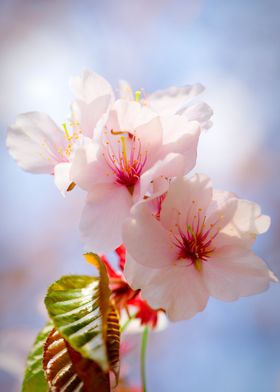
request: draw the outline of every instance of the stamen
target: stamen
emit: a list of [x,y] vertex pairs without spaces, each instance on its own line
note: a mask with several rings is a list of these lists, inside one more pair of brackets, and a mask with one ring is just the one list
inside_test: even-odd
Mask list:
[[135,92],[135,98],[136,102],[139,102],[141,97],[141,90],[140,92],[139,90]]
[[[207,261],[215,249],[213,246],[213,240],[216,238],[220,231],[220,227],[217,225],[222,216],[219,217],[216,222],[212,223],[206,228],[206,216],[200,216],[203,212],[201,208],[197,208],[197,214],[193,214],[192,218],[188,213],[185,229],[184,231],[177,223],[175,226],[175,234],[171,229],[170,233],[173,239],[172,240],[174,246],[178,248],[178,260],[188,260],[188,265],[193,265],[199,273],[203,267],[203,262]],[[195,206],[195,201],[193,201],[191,206]]]
[[139,180],[142,171],[147,160],[147,152],[143,155],[141,149],[141,143],[140,139],[136,137],[135,130],[133,133],[126,131],[114,131],[112,128],[111,134],[115,136],[122,135],[115,142],[118,147],[118,151],[116,154],[112,144],[112,139],[108,139],[105,143],[106,150],[103,155],[108,166],[116,177],[116,182],[122,185],[125,185],[131,194],[134,192],[134,187]]
[[71,137],[67,128],[67,124],[65,123],[62,124],[62,125],[64,129],[65,135],[68,140],[71,140],[72,137]]

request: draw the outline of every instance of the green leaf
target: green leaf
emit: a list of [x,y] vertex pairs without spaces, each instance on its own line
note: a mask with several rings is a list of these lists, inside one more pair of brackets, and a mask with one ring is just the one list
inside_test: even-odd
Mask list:
[[108,373],[103,373],[102,369],[93,361],[83,358],[80,353],[76,352],[63,338],[55,328],[49,333],[44,347],[43,366],[48,383],[49,389],[52,392],[66,391],[69,392],[90,392],[94,391],[103,392],[110,392],[110,382]]
[[93,360],[105,373],[112,369],[117,378],[118,373],[119,351],[119,336],[120,332],[118,315],[114,307],[110,302],[110,295],[109,282],[106,267],[98,256],[94,254],[85,254],[86,260],[95,265],[99,271],[99,277],[79,276],[76,275],[63,277],[49,287],[45,300],[45,302],[49,315],[58,331],[74,350],[78,352],[85,358]]
[[27,360],[27,364],[24,377],[22,388],[22,392],[48,392],[48,387],[47,382],[45,378],[42,364],[42,360],[44,345],[49,332],[53,329],[53,325],[49,322],[39,333],[29,354]]

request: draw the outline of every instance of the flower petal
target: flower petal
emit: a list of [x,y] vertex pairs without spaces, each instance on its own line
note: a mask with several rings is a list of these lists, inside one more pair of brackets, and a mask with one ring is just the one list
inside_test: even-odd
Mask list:
[[125,80],[119,80],[119,96],[120,98],[125,100],[132,101],[134,100],[134,97],[132,88],[129,83]]
[[142,199],[145,194],[150,193],[151,196],[155,194],[159,195],[167,191],[169,185],[169,181],[172,177],[179,176],[183,176],[185,172],[186,162],[187,158],[181,154],[170,153],[163,159],[156,162],[150,169],[143,173],[140,180],[140,196]]
[[72,104],[72,119],[73,125],[76,129],[77,132],[81,132],[85,136],[92,138],[94,135],[94,130],[104,114],[108,111],[111,103],[111,95],[104,95],[96,98],[88,104],[81,100],[75,100]]
[[102,96],[110,96],[112,100],[114,96],[111,85],[102,77],[96,73],[90,70],[85,70],[79,75],[71,78],[70,83],[70,87],[78,100],[83,101],[87,104],[91,103],[95,99]]
[[107,166],[104,160],[98,143],[92,142],[91,143],[87,143],[76,150],[71,170],[71,177],[75,183],[85,190],[90,192],[98,184],[113,183],[114,179],[112,172]]
[[185,231],[186,218],[188,222],[192,222],[192,217],[199,211],[197,209],[206,210],[211,201],[212,193],[211,181],[208,177],[202,174],[195,174],[190,180],[185,177],[178,177],[170,183],[170,186],[166,197],[162,204],[161,217],[161,222],[167,230],[174,229],[178,223]]
[[15,124],[8,128],[7,141],[6,141],[8,149],[11,155],[22,169],[35,173],[48,173],[53,174],[54,166],[59,162],[67,161],[61,152],[66,146],[67,141],[62,132],[48,115],[38,112],[30,112],[18,115]]
[[72,181],[70,175],[71,168],[72,164],[69,162],[65,162],[67,163],[60,163],[55,166],[54,171],[54,180],[55,184],[62,194],[64,197],[66,193],[68,188]]
[[169,265],[176,259],[176,254],[174,249],[173,249],[169,234],[153,216],[146,202],[141,202],[132,209],[132,217],[125,221],[123,227],[123,239],[128,253],[138,261],[145,266],[159,268]]
[[[112,129],[116,131],[129,132],[133,133],[134,130],[140,126],[150,123],[154,118],[158,117],[157,114],[148,108],[135,101],[131,102],[126,100],[120,99],[114,102],[114,104],[110,113],[108,120],[107,128],[110,130]],[[154,135],[150,134],[150,137],[154,138]]]
[[[176,265],[159,269],[153,273],[151,278],[148,277],[148,282],[145,286],[141,287],[142,298],[146,300],[152,308],[161,308],[165,310],[169,319],[172,321],[177,321],[190,319],[198,313],[204,310],[207,304],[209,295],[203,280],[196,269],[192,266],[180,265]],[[135,275],[138,276],[139,272],[136,266],[135,271]]]
[[86,251],[91,251],[95,253],[106,253],[111,252],[122,243],[121,230],[123,222],[129,215],[131,204],[131,196],[125,187],[114,184],[106,184],[102,185],[97,185],[92,192],[88,195],[85,207],[82,214],[80,227],[83,241],[85,244]]
[[263,260],[257,256],[250,250],[234,246],[227,246],[218,250],[208,262],[203,263],[202,273],[205,284],[207,287],[211,296],[224,301],[232,301],[238,299],[239,297],[253,295],[265,291],[268,287],[270,281],[274,281],[277,279],[267,267]]
[[267,231],[270,225],[270,217],[266,215],[262,215],[260,206],[258,204],[245,200],[240,199],[236,199],[236,207],[232,219],[221,231],[219,237],[219,246],[225,245],[232,242],[235,238],[238,242],[242,241],[243,246],[250,247],[255,240],[257,235],[263,233]]
[[192,103],[187,105],[184,109],[180,110],[179,114],[184,116],[189,121],[197,121],[200,125],[202,129],[209,129],[212,125],[212,124],[210,120],[213,115],[213,111],[209,105],[203,102],[195,102],[197,103]]
[[177,87],[173,86],[166,89],[157,91],[151,94],[147,97],[146,101],[151,108],[161,114],[174,114],[184,107],[186,103],[194,97],[202,92],[205,88],[200,84],[196,84],[191,86],[189,85],[182,87]]
[[166,154],[171,152],[184,154],[187,157],[186,164],[185,174],[192,170],[195,165],[197,156],[197,146],[200,134],[200,125],[196,122],[189,122],[182,116],[175,115],[177,116],[162,117],[161,122],[163,129],[163,153]]

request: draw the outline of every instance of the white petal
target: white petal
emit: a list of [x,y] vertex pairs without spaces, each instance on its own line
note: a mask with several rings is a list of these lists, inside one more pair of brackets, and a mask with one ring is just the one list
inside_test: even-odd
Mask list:
[[154,110],[161,114],[174,114],[182,108],[189,101],[195,96],[199,94],[205,89],[201,84],[196,84],[192,86],[177,87],[173,86],[167,89],[154,92],[153,94],[148,95],[146,100],[148,105]]
[[15,124],[8,128],[7,141],[6,141],[8,149],[11,155],[22,169],[35,173],[48,173],[53,174],[54,166],[59,162],[65,161],[65,159],[59,151],[63,151],[67,143],[67,141],[62,131],[57,126],[49,116],[43,113],[35,112],[30,112],[18,115]]
[[130,218],[123,224],[123,240],[128,252],[138,262],[145,266],[161,268],[172,263],[176,258],[176,250],[172,245],[171,238],[169,234],[153,216],[148,207],[147,203],[143,202],[135,206],[132,211],[132,218]]
[[208,288],[210,295],[218,299],[226,301],[232,301],[238,299],[239,297],[253,295],[261,292],[267,289],[270,281],[275,281],[275,276],[271,273],[262,259],[255,255],[252,251],[245,248],[232,247],[228,246],[219,250],[218,254],[214,254],[208,261],[203,263],[202,272],[205,284]]
[[200,125],[196,122],[189,122],[182,116],[175,115],[177,116],[162,117],[161,122],[163,129],[163,147],[164,155],[171,152],[184,154],[187,158],[186,171],[187,174],[195,166],[197,154],[197,146],[200,134]]
[[123,222],[129,215],[131,204],[131,196],[125,187],[115,184],[106,184],[104,185],[97,185],[88,196],[85,207],[82,214],[80,227],[83,241],[85,244],[86,251],[89,251],[97,253],[107,253],[111,252],[122,243],[121,229]]
[[[260,206],[255,203],[245,200],[237,199],[237,203],[234,215],[230,223],[222,229],[221,234],[241,240],[245,246],[250,247],[255,240],[257,235],[263,233],[267,231],[270,225],[270,216],[262,215],[261,212]],[[226,239],[224,235],[224,241]]]
[[87,104],[91,103],[94,100],[99,97],[109,95],[113,100],[113,91],[111,85],[102,77],[96,73],[90,70],[85,70],[80,75],[73,77],[70,81],[70,86],[77,99],[83,101]]
[[55,184],[62,194],[64,197],[66,193],[68,188],[72,181],[70,176],[71,166],[72,165],[69,161],[65,163],[60,163],[55,166],[54,171],[54,180]]
[[120,98],[125,100],[132,101],[134,100],[133,91],[129,83],[125,80],[120,80],[119,83],[119,96]]
[[186,108],[185,108],[178,113],[179,114],[184,116],[189,121],[197,121],[200,125],[202,129],[206,129],[210,128],[211,124],[210,120],[213,114],[213,110],[210,107],[210,106],[203,102],[197,102],[189,104]]

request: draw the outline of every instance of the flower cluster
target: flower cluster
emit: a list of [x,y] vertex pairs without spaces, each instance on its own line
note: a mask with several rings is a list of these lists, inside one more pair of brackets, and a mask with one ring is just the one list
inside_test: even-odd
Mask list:
[[[108,82],[94,72],[86,71],[71,80],[71,85],[75,98],[71,106],[70,122],[58,127],[47,114],[35,112],[20,114],[8,131],[7,145],[11,155],[23,169],[35,173],[48,173],[54,176],[55,183],[64,196],[77,185],[88,194],[82,214],[80,228],[86,251],[103,254],[117,250],[121,261],[120,272],[113,271],[104,255],[103,260],[107,266],[111,288],[116,305],[123,310],[133,305],[137,310],[136,316],[144,324],[157,325],[157,309],[163,309],[171,321],[188,319],[204,309],[210,296],[226,301],[230,301],[265,290],[271,281],[278,280],[261,259],[252,252],[251,248],[258,234],[264,233],[270,226],[270,217],[261,214],[260,207],[256,204],[239,198],[229,192],[213,189],[209,178],[202,174],[186,177],[195,166],[198,142],[202,131],[211,127],[212,110],[206,103],[197,101],[197,96],[204,90],[200,84],[178,88],[174,87],[148,95],[141,91],[134,93],[127,82],[121,82],[117,97]],[[127,259],[124,265],[124,260],[122,243],[127,248]]]

